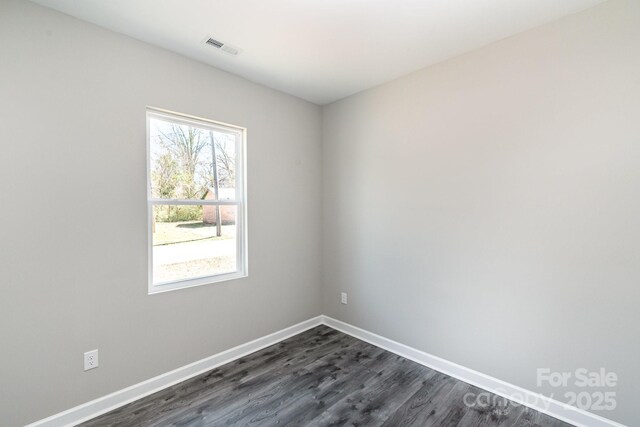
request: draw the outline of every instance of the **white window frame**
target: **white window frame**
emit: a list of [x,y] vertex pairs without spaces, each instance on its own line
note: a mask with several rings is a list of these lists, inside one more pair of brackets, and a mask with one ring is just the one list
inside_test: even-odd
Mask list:
[[[151,107],[147,107],[146,111],[147,187],[148,278],[148,294],[152,294],[215,283],[241,278],[248,276],[247,247],[247,224],[246,179],[246,128]],[[236,149],[236,185],[235,200],[226,200],[160,199],[153,198],[151,191],[150,122],[151,118],[182,125],[193,126],[217,132],[229,133],[235,135],[240,139]],[[202,276],[154,284],[153,277],[153,209],[154,205],[232,205],[237,207],[236,228],[236,241],[237,245],[236,262],[236,271],[222,274]]]

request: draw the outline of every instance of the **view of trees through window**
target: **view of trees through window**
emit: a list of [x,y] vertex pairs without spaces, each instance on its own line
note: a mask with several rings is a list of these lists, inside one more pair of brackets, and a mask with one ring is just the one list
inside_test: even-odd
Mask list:
[[235,272],[237,268],[237,204],[216,204],[220,201],[236,201],[237,169],[237,152],[239,137],[237,133],[165,120],[151,116],[149,122],[149,156],[150,198],[152,205],[153,283],[163,283]]

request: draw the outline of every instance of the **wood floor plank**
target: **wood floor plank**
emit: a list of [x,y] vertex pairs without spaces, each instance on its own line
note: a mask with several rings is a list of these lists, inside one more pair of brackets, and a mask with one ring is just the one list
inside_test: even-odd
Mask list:
[[489,393],[476,387],[471,386],[466,402],[469,409],[458,425],[462,427],[479,427],[489,425],[499,427],[504,427],[513,425],[514,421],[518,419],[525,407],[510,401],[508,399],[495,395]]
[[434,373],[423,381],[422,387],[407,400],[393,415],[388,418],[384,424],[385,427],[393,427],[401,424],[419,426],[424,425],[431,414],[433,403],[433,397],[442,392],[447,393],[454,387],[456,380],[444,374],[429,370]]
[[190,427],[237,426],[390,426],[533,427],[565,427],[569,425],[491,394],[491,405],[477,406],[465,404],[465,395],[487,393],[477,388],[323,325],[304,332],[281,342],[129,404],[82,424],[86,427],[100,426],[127,427],[186,426]]
[[289,426],[310,425],[334,405],[353,392],[354,387],[363,387],[367,379],[376,374],[390,359],[391,354],[379,348],[360,342],[366,346],[368,351],[372,351],[370,358],[355,357],[356,363],[347,363],[333,380],[325,382],[319,385],[317,393],[307,397],[307,399],[299,401],[294,405],[290,405],[278,414],[278,424]]
[[[307,349],[289,357],[284,365],[278,366],[263,365],[260,375],[250,375],[237,382],[232,381],[186,402],[182,408],[174,410],[170,417],[160,417],[161,421],[165,424],[169,421],[180,418],[196,409],[201,415],[213,423],[217,422],[235,412],[244,408],[248,402],[258,399],[273,401],[279,396],[279,390],[294,387],[296,383],[309,377],[304,370],[304,366],[315,361],[324,355],[325,351]],[[330,354],[337,351],[355,341],[352,337],[342,336],[340,338],[326,343],[324,349],[330,348]]]
[[355,384],[354,390],[339,401],[325,410],[317,419],[317,425],[362,425],[371,426],[380,425],[422,386],[425,376],[430,374],[423,371],[421,366],[403,358],[403,361],[394,360],[390,361],[379,371],[369,369],[369,377],[360,384]]
[[340,349],[323,356],[312,362],[295,370],[264,387],[254,388],[245,395],[241,405],[230,405],[209,418],[213,422],[222,422],[241,425],[252,425],[256,419],[262,424],[289,405],[296,403],[301,399],[309,399],[312,393],[320,387],[332,383],[347,372],[348,367],[357,366],[358,361],[365,366],[374,356],[384,351],[349,337],[349,342],[342,344]]

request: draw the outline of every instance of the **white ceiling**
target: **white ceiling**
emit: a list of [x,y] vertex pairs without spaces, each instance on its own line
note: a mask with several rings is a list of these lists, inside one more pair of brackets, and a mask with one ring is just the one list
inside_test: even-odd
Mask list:
[[[112,30],[167,49],[268,86],[322,105],[401,76],[424,67],[598,4],[604,0],[34,0],[35,2]],[[207,34],[241,49],[242,53],[234,57],[201,43]]]

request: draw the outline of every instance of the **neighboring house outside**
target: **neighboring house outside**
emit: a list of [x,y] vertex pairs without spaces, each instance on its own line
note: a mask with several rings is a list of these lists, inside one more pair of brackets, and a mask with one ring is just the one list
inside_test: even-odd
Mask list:
[[[220,206],[220,212],[222,221],[222,225],[235,224],[236,214],[236,206]],[[206,224],[216,224],[216,206],[212,205],[203,205],[203,222]],[[219,188],[219,195],[218,200],[233,200],[235,197],[235,188]],[[215,200],[215,190],[210,187],[202,198],[204,200]]]

